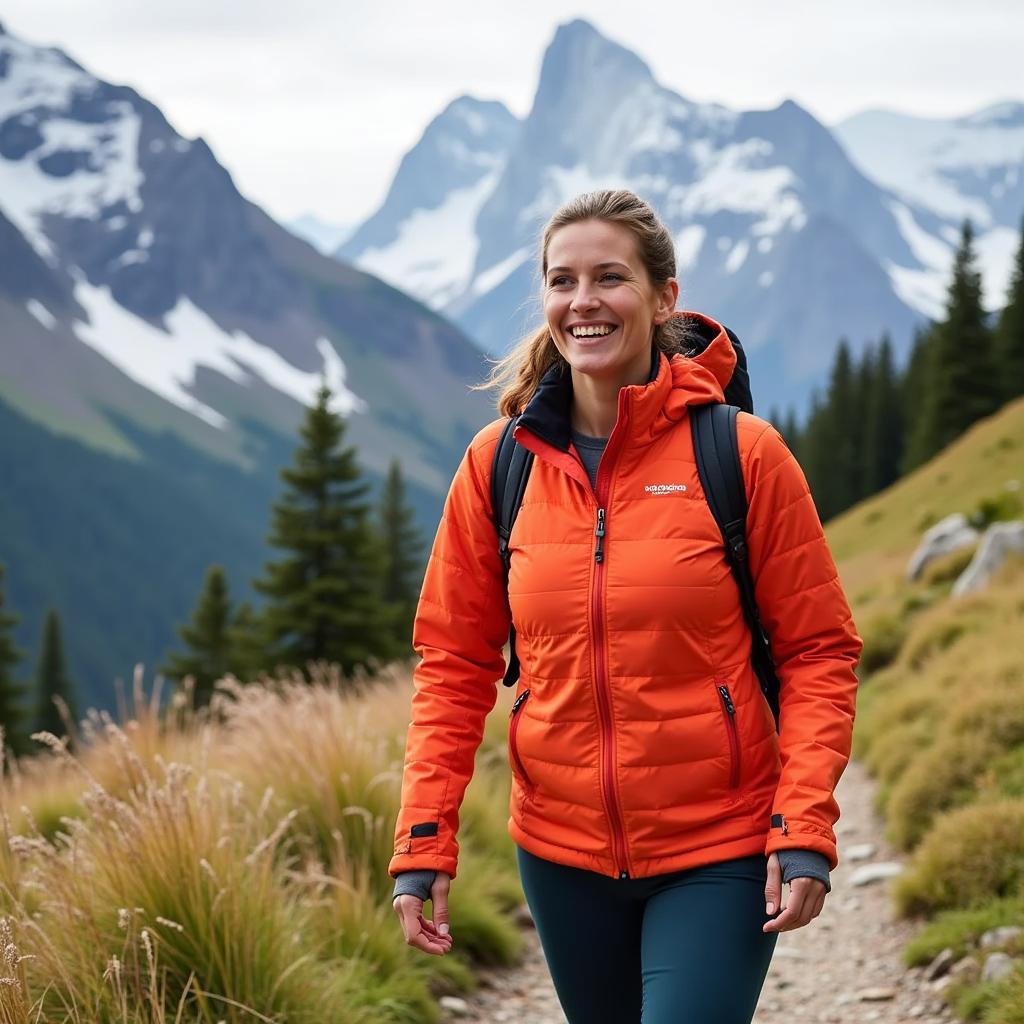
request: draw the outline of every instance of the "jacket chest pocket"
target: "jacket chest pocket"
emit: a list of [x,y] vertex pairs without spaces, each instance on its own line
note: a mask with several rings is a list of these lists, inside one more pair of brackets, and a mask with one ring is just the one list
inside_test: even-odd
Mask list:
[[736,721],[736,709],[727,685],[723,683],[715,683],[726,731],[729,750],[729,788],[734,789],[738,787],[739,783],[741,763],[740,744]]
[[514,771],[519,778],[528,796],[532,797],[534,788],[531,780],[523,765],[519,754],[517,742],[517,735],[522,716],[522,710],[530,695],[530,690],[526,689],[518,695],[511,708],[508,736],[508,744],[511,763]]

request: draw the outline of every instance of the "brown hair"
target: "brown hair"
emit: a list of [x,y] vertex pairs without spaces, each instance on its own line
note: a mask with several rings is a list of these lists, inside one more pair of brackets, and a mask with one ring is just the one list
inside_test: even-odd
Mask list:
[[[659,286],[675,276],[676,266],[674,246],[670,233],[647,202],[629,190],[601,190],[580,194],[557,209],[545,226],[541,237],[540,256],[542,281],[546,277],[548,247],[554,232],[567,225],[587,220],[597,220],[620,224],[630,230],[636,239],[638,254],[654,286]],[[494,364],[487,380],[473,390],[502,389],[498,401],[498,410],[502,416],[513,416],[521,411],[533,395],[545,373],[555,364],[567,365],[555,345],[548,328],[544,325],[524,337],[509,353]],[[693,350],[693,335],[685,318],[673,315],[666,323],[654,325],[653,343],[669,356],[677,353],[690,354]]]

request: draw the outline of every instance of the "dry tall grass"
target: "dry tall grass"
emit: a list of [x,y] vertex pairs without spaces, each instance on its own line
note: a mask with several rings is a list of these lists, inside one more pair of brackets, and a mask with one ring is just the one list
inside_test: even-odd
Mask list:
[[44,735],[44,754],[7,767],[0,789],[0,929],[5,950],[0,987],[0,1024],[195,1021],[375,1024],[437,1020],[436,995],[472,985],[471,959],[508,960],[516,954],[518,938],[506,912],[521,898],[506,830],[509,782],[504,760],[485,751],[466,804],[467,834],[452,897],[453,929],[460,953],[439,961],[406,948],[390,907],[388,867],[399,798],[403,746],[411,690],[407,671],[389,670],[378,680],[344,680],[324,665],[309,685],[301,677],[222,682],[210,707],[197,711],[179,695],[163,710],[137,677],[123,726],[102,713],[89,715],[69,752],[66,742]]

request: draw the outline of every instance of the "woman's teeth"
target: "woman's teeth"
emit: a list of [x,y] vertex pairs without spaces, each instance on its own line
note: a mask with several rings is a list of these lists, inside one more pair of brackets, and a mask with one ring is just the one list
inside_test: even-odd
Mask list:
[[600,326],[596,327],[592,327],[572,328],[570,333],[576,338],[599,336],[603,336],[611,333],[616,327],[606,326]]

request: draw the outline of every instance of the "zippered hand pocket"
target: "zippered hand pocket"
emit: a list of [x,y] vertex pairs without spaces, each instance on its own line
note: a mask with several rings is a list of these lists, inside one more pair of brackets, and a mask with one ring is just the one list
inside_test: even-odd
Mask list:
[[738,787],[740,774],[740,746],[736,722],[736,709],[727,685],[720,683],[715,685],[720,698],[726,726],[730,755],[730,777],[729,788],[734,789]]
[[508,744],[511,762],[516,773],[519,777],[528,795],[532,797],[534,787],[523,765],[518,752],[517,743],[517,735],[522,709],[530,695],[530,689],[525,689],[515,700],[510,711],[510,720],[508,738]]

